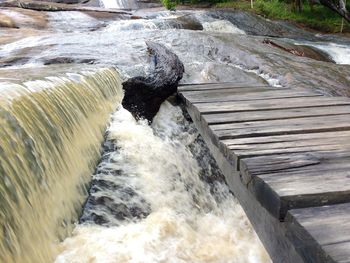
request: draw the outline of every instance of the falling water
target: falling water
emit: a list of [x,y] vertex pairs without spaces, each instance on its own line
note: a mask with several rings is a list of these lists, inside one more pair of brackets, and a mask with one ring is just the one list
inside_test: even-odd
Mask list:
[[109,8],[114,9],[137,9],[137,4],[136,0],[100,0],[100,5],[101,7],[109,9]]
[[338,64],[350,64],[350,49],[349,45],[339,44],[335,43],[319,42],[308,42],[304,41],[306,42],[298,42],[294,44],[301,45],[308,45],[316,48],[321,50],[325,52]]
[[[96,183],[90,195],[95,201],[88,203],[84,215],[84,223],[77,225],[72,236],[62,243],[62,251],[55,261],[57,263],[80,262],[197,262],[269,262],[269,258],[251,227],[242,209],[229,191],[215,163],[205,148],[195,127],[185,119],[180,108],[166,102],[162,106],[151,127],[144,121],[135,121],[129,112],[121,108],[113,115],[107,134],[107,140],[110,144],[93,178]],[[141,216],[123,215],[117,212],[122,206],[127,210],[138,208]],[[117,210],[109,210],[114,206]],[[119,189],[118,193],[112,189]],[[103,199],[105,203],[97,201]]]
[[18,84],[1,82],[0,87],[1,96],[0,101],[0,177],[0,262],[13,263],[45,263],[52,262],[57,251],[57,245],[71,230],[71,223],[77,219],[82,204],[86,196],[86,185],[89,181],[93,169],[100,154],[100,145],[109,114],[116,106],[122,96],[119,73],[113,69],[101,69],[101,70],[50,78]]
[[320,49],[328,53],[337,64],[350,64],[350,47],[347,45],[343,45],[332,43],[331,43],[324,45],[325,44],[315,45],[314,44],[315,47]]

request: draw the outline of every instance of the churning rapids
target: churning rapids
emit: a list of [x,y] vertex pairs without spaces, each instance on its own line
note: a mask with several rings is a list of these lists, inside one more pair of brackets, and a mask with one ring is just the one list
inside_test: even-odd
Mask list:
[[[122,108],[112,115],[112,120],[106,134],[110,149],[104,156],[92,180],[103,181],[103,184],[97,184],[91,195],[94,199],[87,207],[83,218],[93,218],[100,223],[102,218],[103,224],[109,227],[86,223],[77,226],[72,237],[66,239],[62,244],[63,252],[56,258],[56,263],[71,262],[269,262],[268,257],[253,231],[243,211],[222,180],[222,176],[201,140],[195,127],[185,119],[181,109],[165,102],[162,106],[151,127],[144,121],[136,122],[130,113]],[[131,218],[121,221],[124,215],[133,211],[144,219]],[[95,204],[103,198],[108,199],[101,204]]]
[[[174,12],[162,11],[158,8],[146,8],[128,13],[89,11],[40,12],[15,8],[2,8],[0,17],[7,28],[0,30],[0,179],[0,262],[13,263],[74,263],[159,262],[264,263],[270,260],[238,202],[228,188],[219,169],[184,109],[173,100],[164,103],[151,125],[142,120],[137,121],[119,104],[122,98],[121,81],[130,77],[148,74],[152,68],[144,41],[150,40],[163,44],[176,53],[186,68],[182,83],[198,83],[229,82],[286,87],[314,88],[326,95],[350,96],[350,56],[349,39],[330,35],[315,35],[284,22],[273,22],[248,13],[213,10],[183,10]],[[143,1],[125,0],[102,0],[99,5],[105,8],[135,9]],[[286,51],[295,48],[302,57]],[[102,157],[100,146],[104,138]]]

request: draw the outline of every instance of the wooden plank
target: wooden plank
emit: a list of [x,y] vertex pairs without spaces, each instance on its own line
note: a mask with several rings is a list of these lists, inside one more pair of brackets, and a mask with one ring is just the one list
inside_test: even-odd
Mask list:
[[298,252],[305,258],[305,262],[350,262],[350,203],[336,205],[316,207],[313,208],[297,209],[289,211],[286,219],[287,225],[287,235],[289,239],[298,244],[299,242]]
[[[221,141],[230,150],[231,150],[236,162],[243,158],[258,156],[277,154],[311,152],[309,153],[320,152],[327,152],[332,151],[337,152],[339,151],[350,150],[350,131],[343,132],[317,133],[313,139],[311,134],[306,134],[310,136],[308,137],[304,134],[300,134],[302,138],[298,138],[299,134],[295,135],[291,135],[271,136],[266,138],[264,137],[258,137],[239,139],[238,138],[236,143],[235,140]],[[248,139],[256,140],[254,144],[253,142],[248,143]],[[272,139],[276,141],[271,142]],[[321,136],[325,133],[324,137]]]
[[350,241],[348,242],[337,243],[333,244],[327,245],[322,246],[322,250],[334,260],[334,262],[341,263],[349,263],[350,261],[350,257],[349,253],[350,249]]
[[244,158],[240,161],[240,168],[242,180],[247,184],[256,176],[264,174],[290,173],[301,172],[306,172],[306,173],[322,170],[337,169],[337,167],[347,167],[347,160],[349,160],[350,155],[350,151],[327,152],[302,153],[292,153],[273,155]]
[[239,94],[235,93],[230,90],[214,90],[198,91],[182,92],[182,95],[187,99],[191,101],[191,103],[219,102],[230,101],[242,101],[261,100],[281,98],[286,98],[309,97],[316,97],[321,95],[310,91],[302,90],[292,90],[294,91],[284,89],[272,90],[267,89],[263,89],[258,92],[249,92],[245,93],[241,92]]
[[240,165],[241,176],[243,182],[248,184],[248,188],[256,197],[259,202],[273,215],[281,220],[283,220],[288,210],[296,208],[312,207],[327,204],[334,204],[346,202],[350,202],[350,151],[337,153],[331,152],[312,154],[290,154],[249,158],[241,160]]
[[258,90],[261,88],[265,88],[269,87],[270,88],[274,88],[267,85],[260,84],[256,83],[209,83],[205,84],[183,84],[177,87],[179,92],[186,91],[207,90],[234,88],[240,88],[241,90],[248,89],[254,89]]
[[335,131],[350,130],[350,114],[345,114],[342,115],[314,117],[310,117],[290,119],[274,120],[238,123],[221,124],[209,125],[219,139],[228,139],[250,137],[265,136],[289,134]]
[[318,107],[287,109],[263,110],[241,112],[220,113],[208,114],[203,114],[202,116],[208,124],[233,123],[239,122],[260,121],[264,120],[285,119],[305,117],[320,116],[334,115],[343,114],[350,114],[350,108],[347,104],[346,106]]
[[291,134],[274,136],[254,137],[243,138],[233,139],[222,140],[221,142],[229,148],[232,148],[229,146],[240,145],[245,145],[248,147],[251,145],[267,144],[274,143],[295,142],[298,143],[298,142],[309,143],[309,141],[321,140],[326,142],[327,140],[337,138],[341,139],[345,137],[350,139],[350,131],[337,131],[333,132],[310,133],[296,134]]
[[[284,243],[282,250],[290,252],[291,243],[304,262],[350,262],[350,222],[350,218],[330,213],[322,215],[310,211],[308,218],[303,210],[303,216],[296,219],[293,213],[298,210],[314,209],[325,204],[335,207],[343,203],[350,203],[350,98],[333,98],[318,96],[303,90],[274,90],[251,88],[234,88],[223,85],[208,85],[198,89],[194,87],[181,92],[191,115],[214,155],[223,171],[230,187],[234,191],[258,230],[266,245],[269,241],[266,231],[274,232],[279,241],[268,249],[274,253],[273,247],[279,247],[280,242]],[[274,255],[274,262],[296,262],[301,259],[291,253],[291,260],[288,255],[281,261]],[[263,224],[256,223],[257,214],[249,208],[252,203],[261,216],[265,208],[267,214],[262,218]],[[344,228],[328,228],[327,220],[337,227],[348,223]],[[262,230],[259,225],[269,226],[269,230]],[[304,224],[310,221],[309,230]],[[271,222],[277,226],[271,229]],[[349,216],[350,210],[344,209]],[[269,220],[270,224],[265,224],[265,220]],[[236,169],[240,170],[237,177]]]
[[345,149],[349,149],[350,137],[350,131],[338,131],[336,132],[308,133],[296,134],[292,134],[273,136],[251,137],[222,140],[218,143],[219,147],[223,154],[229,158],[234,165],[239,169],[239,163],[240,159],[245,158],[266,155],[290,153],[305,153],[326,152],[332,150],[335,152],[343,151]]
[[247,191],[246,186],[242,184],[239,174],[234,168],[226,157],[222,153],[212,141],[212,138],[207,136],[208,134],[208,126],[201,121],[200,116],[196,108],[189,105],[188,111],[197,127],[207,144],[211,152],[224,175],[231,191],[233,192],[241,204],[260,239],[261,239],[273,262],[278,263],[302,263],[304,262],[300,256],[296,251],[293,244],[285,237],[285,227],[279,223],[278,219],[274,217],[263,207],[261,205],[249,191]]
[[205,96],[203,97],[219,96],[223,94],[228,95],[233,95],[237,96],[247,94],[254,94],[254,93],[258,94],[268,92],[290,92],[290,90],[288,89],[283,88],[261,87],[233,87],[229,88],[225,87],[222,87],[218,89],[214,89],[192,90],[185,90],[180,92],[181,95],[192,102],[193,103],[192,99],[189,98],[189,96],[200,97]]
[[260,110],[293,109],[299,108],[318,107],[333,106],[350,105],[350,99],[346,98],[342,98],[314,97],[309,98],[289,98],[279,99],[260,101],[250,101],[236,102],[204,103],[194,104],[202,114],[222,113],[227,112],[234,112],[253,111]]

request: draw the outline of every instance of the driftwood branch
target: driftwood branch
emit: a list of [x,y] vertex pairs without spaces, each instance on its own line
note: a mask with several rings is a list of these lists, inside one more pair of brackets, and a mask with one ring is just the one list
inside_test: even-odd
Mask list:
[[153,72],[148,77],[139,76],[131,78],[122,84],[125,92],[125,93],[122,105],[128,110],[137,118],[144,118],[151,121],[158,111],[162,102],[177,91],[178,82],[179,82],[183,75],[184,67],[178,56],[164,46],[154,42],[149,41],[145,43],[148,45],[148,50],[151,56],[154,68]]

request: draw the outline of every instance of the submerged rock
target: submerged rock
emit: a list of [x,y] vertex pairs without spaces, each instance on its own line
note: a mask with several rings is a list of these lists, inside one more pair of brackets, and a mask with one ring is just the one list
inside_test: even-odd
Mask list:
[[90,186],[89,196],[85,204],[83,213],[79,221],[81,223],[94,223],[99,225],[114,226],[120,225],[124,220],[135,221],[147,217],[151,211],[150,206],[138,192],[126,183],[130,177],[130,175],[126,174],[118,165],[114,163],[113,158],[119,154],[117,145],[115,141],[108,140],[106,134],[106,140],[103,145],[103,153],[99,164],[97,167]]
[[44,61],[44,65],[59,64],[69,64],[73,63],[84,64],[94,64],[95,60],[96,59],[88,59],[90,58],[82,59],[76,59],[69,57],[57,57],[55,58],[51,58],[47,59]]
[[162,45],[151,41],[147,41],[148,50],[151,56],[154,67],[153,71],[147,77],[139,76],[128,79],[123,85],[125,93],[122,104],[124,108],[131,112],[136,118],[144,118],[151,121],[158,111],[162,102],[177,91],[178,82],[181,80],[184,72],[184,67],[177,55]]

